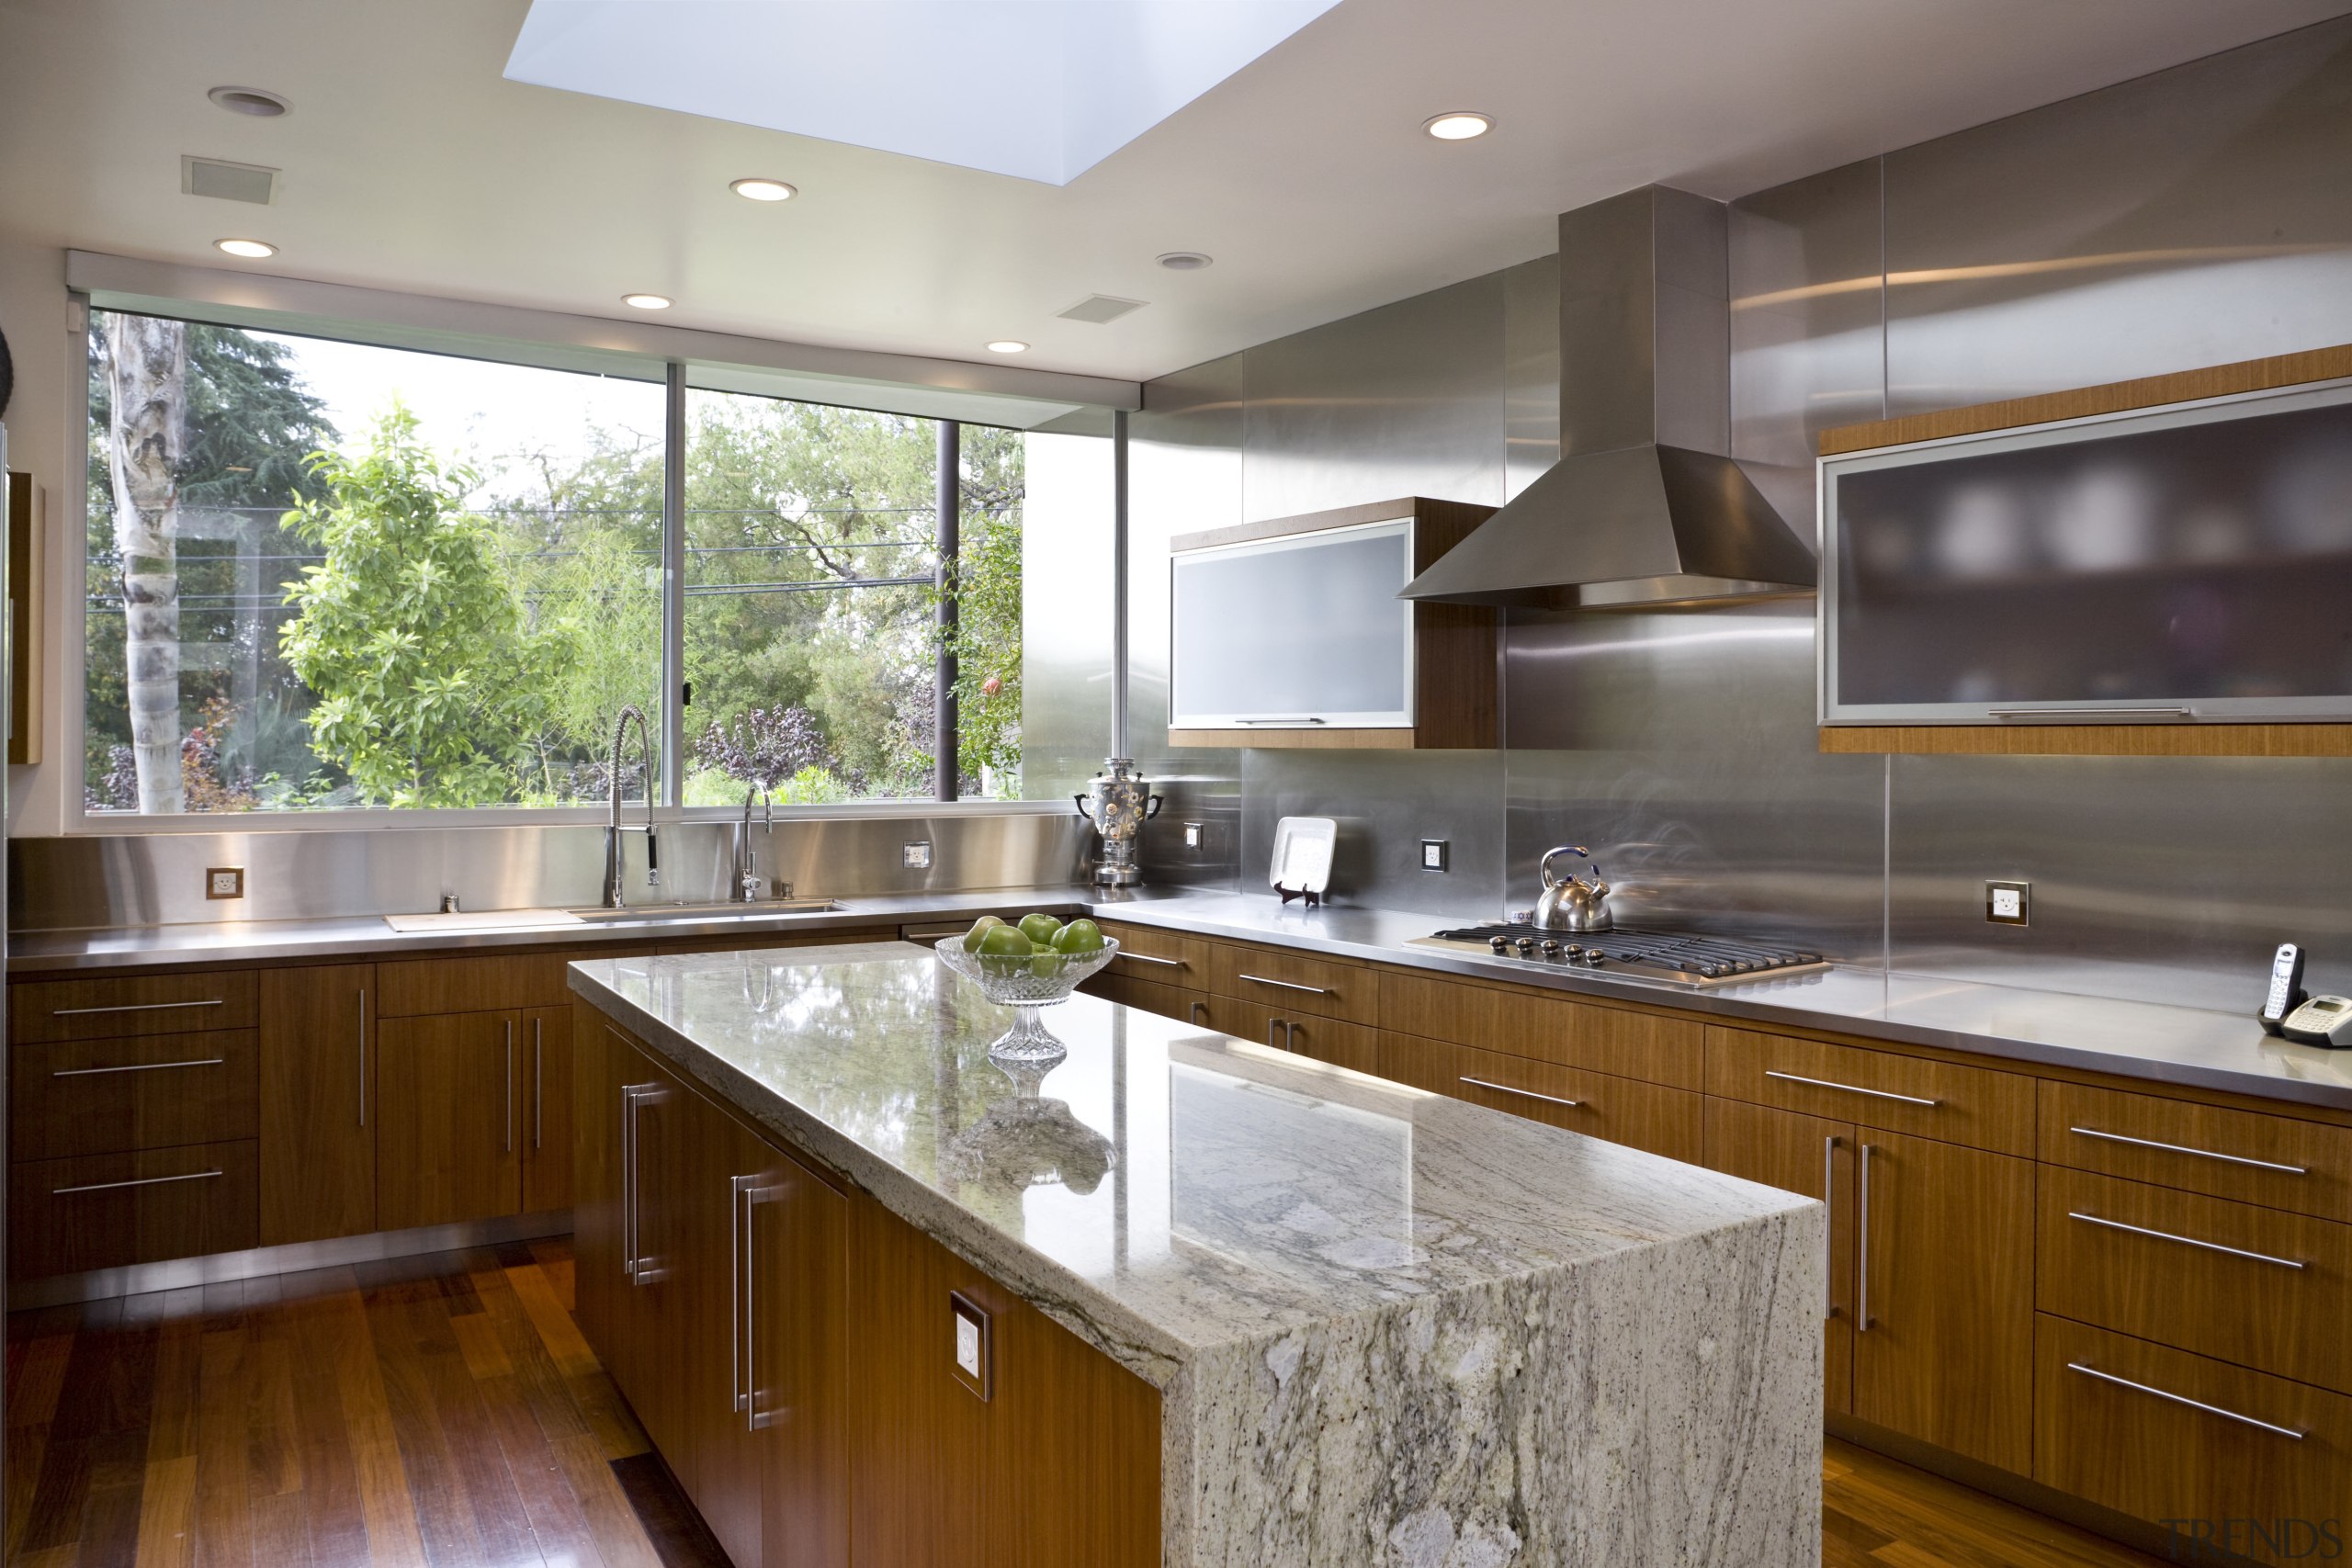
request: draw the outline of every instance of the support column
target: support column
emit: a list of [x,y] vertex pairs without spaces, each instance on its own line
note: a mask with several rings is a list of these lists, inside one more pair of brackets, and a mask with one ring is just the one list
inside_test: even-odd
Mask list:
[[955,801],[958,795],[958,713],[955,691],[958,665],[952,643],[958,625],[958,586],[956,574],[960,554],[960,424],[953,420],[938,420],[935,522],[936,552],[935,582],[939,592],[936,617],[940,637],[936,656],[934,706],[934,764],[935,797],[942,801]]

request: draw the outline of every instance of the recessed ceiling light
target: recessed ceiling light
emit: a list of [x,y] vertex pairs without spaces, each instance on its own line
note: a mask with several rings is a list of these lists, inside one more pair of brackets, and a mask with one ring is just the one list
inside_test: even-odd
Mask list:
[[1159,265],[1171,270],[1189,271],[1204,269],[1213,265],[1213,258],[1205,254],[1193,251],[1177,251],[1161,254],[1156,258]]
[[1451,111],[1437,116],[1425,122],[1424,130],[1433,138],[1444,141],[1465,141],[1484,135],[1492,129],[1493,121],[1486,115],[1471,111]]
[[622,296],[622,302],[633,308],[650,310],[657,310],[670,308],[673,301],[670,298],[652,293],[631,293]]
[[1023,341],[1007,339],[991,341],[985,345],[990,353],[1007,355],[1018,354],[1027,351],[1030,345]]
[[729,188],[735,194],[747,199],[759,202],[783,202],[797,195],[796,187],[783,181],[756,177],[741,179],[731,182]]
[[223,85],[211,88],[207,96],[215,105],[232,112],[261,118],[276,118],[287,114],[290,107],[288,101],[279,95],[258,88]]
[[277,249],[275,245],[255,240],[241,238],[224,238],[214,242],[216,248],[228,254],[246,259],[263,259],[275,255]]

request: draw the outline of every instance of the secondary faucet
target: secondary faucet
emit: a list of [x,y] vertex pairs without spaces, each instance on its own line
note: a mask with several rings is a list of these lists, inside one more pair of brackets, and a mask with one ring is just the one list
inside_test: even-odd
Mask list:
[[[773,842],[773,800],[767,792],[754,784],[748,787],[742,818],[740,824],[734,848],[733,884],[735,900],[747,904],[756,901],[763,890],[763,880],[758,874],[758,856],[751,847],[752,813],[755,799],[765,802],[764,826],[768,841]],[[788,886],[779,897],[790,897]]]
[[650,888],[659,886],[658,836],[653,818],[655,764],[649,723],[644,713],[634,705],[624,705],[617,720],[608,765],[610,814],[606,838],[607,858],[603,904],[607,908],[625,908],[622,805],[622,753],[630,718],[637,720],[645,771],[646,821],[643,827],[647,847],[647,883]]

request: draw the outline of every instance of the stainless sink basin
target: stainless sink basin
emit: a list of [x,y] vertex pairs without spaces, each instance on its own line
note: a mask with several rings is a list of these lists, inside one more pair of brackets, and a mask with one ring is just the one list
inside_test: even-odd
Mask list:
[[567,913],[587,922],[698,922],[770,919],[784,916],[837,911],[842,907],[835,900],[819,898],[763,900],[748,903],[730,901],[632,905],[622,908],[587,908],[569,909]]

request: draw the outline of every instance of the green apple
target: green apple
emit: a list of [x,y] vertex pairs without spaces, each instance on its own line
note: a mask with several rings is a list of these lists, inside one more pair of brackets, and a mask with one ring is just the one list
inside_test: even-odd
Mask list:
[[1064,926],[1052,936],[1051,944],[1059,953],[1075,955],[1100,952],[1104,947],[1104,939],[1097,922],[1082,917]]
[[1061,922],[1050,915],[1034,912],[1023,917],[1019,923],[1019,930],[1034,942],[1041,944],[1049,943],[1057,931],[1061,929]]
[[974,953],[979,951],[983,941],[989,931],[1006,925],[1001,917],[990,914],[981,916],[961,940],[966,952]]
[[983,968],[993,974],[1012,974],[1034,955],[1035,946],[1017,928],[1001,923],[984,933],[976,953]]
[[1059,975],[1065,961],[1064,955],[1048,945],[1037,944],[1034,947],[1030,971],[1036,978],[1051,980]]

